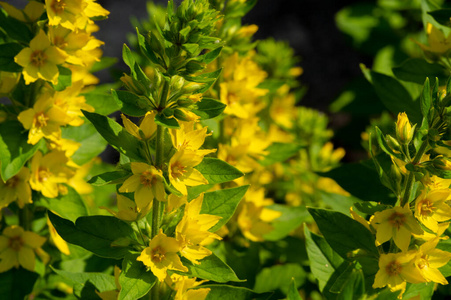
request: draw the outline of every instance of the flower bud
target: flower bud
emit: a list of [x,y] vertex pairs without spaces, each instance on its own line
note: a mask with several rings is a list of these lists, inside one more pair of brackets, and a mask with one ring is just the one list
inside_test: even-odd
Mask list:
[[403,144],[409,144],[413,137],[415,126],[412,127],[407,116],[405,112],[398,114],[398,118],[396,124],[396,135],[398,139],[398,141],[402,143]]
[[387,133],[386,138],[387,143],[391,149],[399,153],[401,148],[399,143],[398,140],[397,140],[390,135],[388,134]]
[[184,78],[180,76],[176,75],[172,77],[170,83],[170,87],[171,91],[176,91],[180,90],[183,86],[185,82]]

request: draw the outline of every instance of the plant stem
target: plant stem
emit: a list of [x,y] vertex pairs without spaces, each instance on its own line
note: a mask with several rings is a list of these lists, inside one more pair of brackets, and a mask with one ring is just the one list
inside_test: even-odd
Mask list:
[[21,209],[19,209],[19,221],[20,225],[25,229],[23,230],[30,231],[31,229],[31,219],[32,217],[30,209],[27,204]]
[[[156,147],[155,152],[156,150],[156,155],[155,159],[156,163],[156,167],[162,171],[164,162],[164,141],[165,127],[161,126],[162,125],[157,125]],[[160,202],[155,197],[153,200],[152,219],[151,238],[154,238],[158,234],[159,226],[159,220]],[[164,82],[160,100],[159,103],[159,111],[161,111],[165,108],[169,90],[169,83],[165,80]]]
[[[406,182],[406,185],[403,197],[401,201],[401,207],[404,207],[408,202],[410,198],[411,193],[414,181],[414,172],[410,171]],[[426,140],[422,142],[422,143],[412,162],[411,162],[414,166],[418,163],[425,152],[428,145],[428,140]]]

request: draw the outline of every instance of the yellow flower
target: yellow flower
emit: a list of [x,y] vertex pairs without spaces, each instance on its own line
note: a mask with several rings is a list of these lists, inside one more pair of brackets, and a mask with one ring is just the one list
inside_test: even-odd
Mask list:
[[35,267],[35,253],[44,243],[46,239],[33,232],[28,231],[24,231],[22,227],[13,225],[5,228],[2,235],[0,237],[0,272],[4,272],[14,267],[18,268],[20,266],[30,271],[34,271]]
[[67,243],[57,232],[53,225],[50,221],[48,217],[47,218],[47,223],[49,230],[51,241],[53,241],[53,244],[57,247],[60,252],[66,255],[70,255],[70,251]]
[[21,112],[18,116],[18,120],[21,122],[25,129],[29,130],[28,139],[28,143],[33,145],[39,142],[40,139],[44,137],[52,140],[59,139],[61,135],[61,131],[60,127],[66,125],[71,119],[58,107],[54,105],[54,100],[48,93],[44,93],[37,100],[33,107]]
[[403,112],[398,114],[398,116],[396,124],[396,134],[398,141],[404,144],[409,144],[413,137],[415,126],[412,127],[406,114],[407,113]]
[[428,40],[429,47],[420,43],[416,42],[424,51],[434,53],[439,55],[448,52],[451,48],[451,34],[448,35],[448,37],[445,37],[444,33],[439,29],[435,27],[429,22],[426,29]]
[[208,231],[211,228],[221,219],[221,217],[207,214],[199,214],[202,206],[204,193],[198,197],[187,204],[186,203],[184,216],[177,226],[176,229],[176,239],[179,241],[181,249],[180,251],[181,255],[190,260],[193,264],[197,264],[201,263],[198,261],[213,253],[203,246],[212,239],[216,239],[220,240],[222,238],[217,235]]
[[57,66],[65,62],[66,54],[56,47],[51,45],[49,40],[43,30],[40,30],[37,36],[30,41],[30,47],[22,49],[14,58],[15,62],[24,68],[22,72],[23,73],[26,84],[30,84],[40,78],[51,82],[57,85],[59,73]]
[[58,196],[59,190],[59,184],[67,182],[69,178],[73,176],[73,171],[66,166],[68,160],[64,153],[59,151],[54,151],[47,153],[44,157],[39,150],[33,157],[31,161],[31,175],[30,184],[32,189],[41,192],[45,197],[54,198]]
[[198,156],[196,152],[183,149],[181,149],[174,154],[171,158],[169,164],[169,179],[171,184],[180,192],[184,195],[187,195],[187,186],[196,186],[204,184],[208,184],[208,182],[200,172],[193,167],[197,166],[202,160],[204,156]]
[[72,140],[60,138],[53,138],[55,139],[51,139],[47,140],[47,146],[50,150],[54,150],[64,152],[67,158],[68,157],[69,158],[80,148],[81,144]]
[[49,19],[49,25],[53,26],[60,25],[67,28],[71,30],[75,30],[77,28],[84,29],[87,24],[89,20],[87,16],[83,14],[84,7],[85,5],[84,0],[45,0],[47,14]]
[[174,194],[170,194],[168,197],[168,200],[166,206],[166,212],[169,213],[170,213],[176,210],[188,202],[187,200],[187,196],[184,196],[180,197]]
[[420,283],[425,281],[419,270],[413,262],[416,254],[413,250],[406,253],[399,253],[395,254],[391,253],[387,254],[381,254],[379,261],[379,270],[376,274],[374,283],[373,284],[373,288],[381,288],[388,286],[392,292],[401,290],[401,295],[397,297],[400,298],[404,292],[406,287],[406,282],[413,283]]
[[442,189],[440,190],[433,190],[429,192],[423,191],[418,197],[415,202],[415,217],[423,224],[428,228],[434,232],[437,232],[439,228],[438,226],[439,222],[447,221],[451,219],[451,207],[445,202],[450,198],[451,194],[449,189]]
[[180,246],[177,240],[174,238],[166,236],[160,228],[160,232],[149,242],[149,247],[145,248],[137,259],[137,261],[142,261],[146,267],[150,268],[153,274],[158,278],[160,282],[164,281],[167,276],[167,270],[174,270],[187,272],[188,268],[182,265],[180,258],[177,254],[180,250]]
[[1,1],[0,0],[0,4],[10,17],[14,18],[22,22],[30,23],[34,22],[39,19],[44,11],[44,5],[36,1],[31,1],[27,4],[23,10],[18,9],[11,5],[5,2]]
[[146,113],[141,122],[139,127],[129,120],[125,115],[121,114],[121,116],[125,129],[131,134],[140,140],[147,140],[151,138],[154,134],[156,132],[157,126],[154,120],[155,119],[156,111],[153,110]]
[[179,275],[174,273],[166,280],[167,284],[174,290],[176,291],[174,298],[174,300],[204,300],[207,296],[210,290],[209,288],[205,288],[193,289],[191,288],[197,287],[208,280],[196,281],[196,277],[190,278],[186,276]]
[[68,56],[65,62],[72,64],[81,65],[87,67],[92,63],[100,60],[94,50],[103,45],[102,41],[96,39],[87,32],[82,30],[73,31],[61,26],[49,26],[49,37],[53,45],[65,52]]
[[19,207],[23,208],[25,204],[32,203],[31,190],[30,186],[28,182],[30,178],[30,170],[24,166],[17,174],[5,182],[2,180],[0,180],[0,208],[6,207],[12,202],[16,200]]
[[4,96],[12,92],[19,81],[20,77],[20,73],[16,73],[0,71],[0,96]]
[[174,147],[178,150],[184,149],[194,151],[200,156],[204,156],[208,154],[216,151],[216,149],[211,149],[199,150],[200,147],[202,147],[206,137],[211,134],[207,134],[207,126],[200,129],[194,130],[195,122],[183,122],[179,121],[180,129],[173,129],[169,130]]
[[110,209],[106,207],[101,206],[100,208],[108,210],[112,214],[119,219],[130,222],[133,222],[141,219],[146,216],[152,207],[152,201],[148,201],[148,203],[144,203],[145,205],[144,207],[140,207],[133,201],[123,195],[117,194],[117,206],[119,211],[115,212]]
[[254,24],[253,24],[246,26],[242,26],[237,32],[237,34],[238,36],[243,38],[250,37],[256,33],[258,29],[258,26]]
[[447,264],[451,257],[451,253],[437,249],[435,249],[440,239],[438,237],[428,241],[420,246],[415,259],[415,264],[427,282],[436,282],[445,285],[449,283],[438,269],[439,268]]
[[403,251],[407,251],[411,238],[411,234],[422,234],[423,232],[420,226],[413,216],[411,210],[407,207],[396,207],[375,213],[371,221],[371,225],[376,229],[376,244],[377,246],[393,238],[393,239],[397,247]]
[[85,110],[89,112],[94,112],[94,108],[90,105],[86,103],[86,100],[84,96],[79,95],[83,87],[83,81],[79,81],[77,82],[73,82],[71,86],[59,92],[57,90],[52,97],[54,106],[60,108],[64,113],[67,116],[66,121],[68,125],[75,126],[80,126],[84,123],[83,116],[81,109]]
[[152,200],[155,198],[160,201],[165,201],[165,192],[162,172],[154,167],[145,163],[137,162],[132,162],[131,167],[133,175],[127,179],[119,189],[119,192],[124,193],[129,193],[134,192],[134,197],[137,207],[142,209],[152,203]]

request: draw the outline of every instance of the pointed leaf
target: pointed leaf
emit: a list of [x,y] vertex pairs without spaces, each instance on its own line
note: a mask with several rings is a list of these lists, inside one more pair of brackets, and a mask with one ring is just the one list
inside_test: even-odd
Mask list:
[[150,290],[157,280],[157,279],[150,270],[148,272],[142,262],[135,260],[140,255],[136,254],[130,254],[123,260],[122,265],[122,271],[119,277],[119,281],[121,288],[118,298],[118,300],[131,300],[138,299],[146,295]]
[[194,168],[200,171],[210,184],[222,183],[230,181],[243,176],[244,174],[240,171],[234,167],[227,163],[221,160],[216,158],[207,157],[199,164]]

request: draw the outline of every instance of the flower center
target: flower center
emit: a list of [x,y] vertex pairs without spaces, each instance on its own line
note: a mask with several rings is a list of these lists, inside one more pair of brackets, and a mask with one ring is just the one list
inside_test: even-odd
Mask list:
[[51,5],[52,10],[57,14],[62,14],[60,13],[64,12],[66,4],[64,1],[65,0],[54,0]]
[[171,165],[171,167],[172,177],[176,179],[183,176],[187,171],[186,169],[185,171],[185,166],[184,166],[178,161]]
[[59,36],[55,36],[53,39],[53,44],[57,47],[61,49],[65,49],[63,48],[67,47],[68,43],[65,41],[64,37]]
[[19,182],[20,181],[18,177],[16,176],[13,177],[6,181],[5,185],[10,188],[15,188]]
[[428,216],[434,213],[435,209],[433,202],[432,202],[427,199],[426,199],[420,202],[420,214],[424,216]]
[[23,242],[20,236],[16,236],[18,237],[11,237],[9,240],[9,248],[10,248],[17,252],[20,250],[24,243]]
[[50,177],[51,173],[49,172],[47,168],[40,167],[38,171],[38,178],[39,182],[43,182],[47,181]]
[[428,257],[428,255],[424,255],[418,260],[417,264],[420,269],[423,269],[429,266]]
[[46,60],[47,60],[47,56],[44,52],[40,50],[37,50],[32,53],[30,58],[31,62],[34,66],[39,67],[45,64]]
[[155,185],[157,178],[149,171],[144,171],[140,176],[140,180],[141,184],[145,186],[146,187],[150,187],[153,185]]
[[397,227],[398,230],[402,225],[404,225],[406,217],[404,214],[396,212],[394,212],[388,219],[389,223],[394,227]]
[[393,261],[387,265],[386,268],[386,272],[391,276],[396,276],[401,273],[402,269],[402,265],[396,261]]
[[151,260],[155,263],[160,263],[165,257],[165,253],[164,249],[163,249],[159,246],[158,246],[153,249],[152,248],[151,255]]
[[47,117],[43,112],[39,112],[41,113],[36,114],[34,119],[35,123],[35,126],[39,128],[47,126],[47,122],[49,119],[48,115]]

